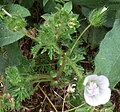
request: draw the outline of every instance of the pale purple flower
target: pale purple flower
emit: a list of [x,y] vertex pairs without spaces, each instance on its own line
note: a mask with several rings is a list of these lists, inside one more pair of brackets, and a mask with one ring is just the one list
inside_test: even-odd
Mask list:
[[109,87],[109,82],[108,78],[102,75],[100,76],[98,76],[95,74],[91,75],[90,75],[86,77],[83,84],[85,87],[84,92],[84,96],[85,100],[88,104],[92,106],[96,106],[107,103],[110,99],[111,93],[111,91]]

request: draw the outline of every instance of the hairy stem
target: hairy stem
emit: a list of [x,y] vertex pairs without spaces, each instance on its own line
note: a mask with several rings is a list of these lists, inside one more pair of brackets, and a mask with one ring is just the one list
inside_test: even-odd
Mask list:
[[34,41],[39,43],[38,39],[34,37],[33,36],[28,34],[29,33],[24,33],[26,36],[30,38]]
[[77,39],[72,48],[70,52],[71,55],[75,47],[79,40],[83,35],[91,26],[91,24],[89,24],[83,31]]
[[26,78],[28,79],[25,80],[29,81],[40,80],[42,83],[42,80],[45,81],[43,80],[48,81],[52,81],[49,79],[51,79],[49,75],[32,75]]
[[82,78],[82,76],[74,64],[70,59],[69,57],[65,57],[69,64],[73,69],[79,77],[81,80]]
[[63,62],[57,74],[57,77],[55,77],[55,80],[58,80],[62,74],[65,66],[65,59],[63,59]]

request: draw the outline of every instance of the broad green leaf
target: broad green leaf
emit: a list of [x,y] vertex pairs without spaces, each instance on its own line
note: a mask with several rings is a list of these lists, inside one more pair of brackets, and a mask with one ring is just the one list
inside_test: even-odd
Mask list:
[[85,6],[91,8],[96,8],[104,6],[108,0],[79,0],[80,4],[80,5]]
[[7,68],[8,63],[7,56],[6,57],[6,52],[4,51],[1,52],[0,50],[0,75],[4,75],[5,73],[4,74],[5,70],[6,66]]
[[120,9],[120,1],[118,0],[109,0],[106,4],[107,7],[108,5],[109,9],[115,10]]
[[44,11],[49,13],[54,12],[56,12],[56,8],[55,10],[56,4],[54,0],[49,0],[51,1],[48,1],[44,7]]
[[9,62],[9,63],[11,66],[15,66],[20,64],[20,62],[19,58],[23,57],[22,53],[18,45],[18,42],[14,42],[16,43],[13,43],[9,45],[5,46],[6,52]]
[[13,65],[18,65],[20,62],[19,58],[22,57],[23,57],[23,56],[18,46],[18,45],[17,41],[16,43],[11,44],[4,47],[6,49],[1,50],[0,53],[0,64],[1,62],[0,69],[0,74],[3,75],[5,74],[5,70],[8,66]]
[[89,8],[85,7],[81,7],[81,10],[83,14],[86,18],[89,18],[89,14],[91,11]]
[[98,27],[94,28],[96,27],[91,27],[90,36],[89,40],[91,47],[91,49],[93,49],[97,47],[99,46],[97,45],[99,45],[101,41],[104,37],[107,32],[107,29],[104,27]]
[[41,17],[47,21],[48,20],[52,17],[49,16],[51,15],[47,13],[41,16]]
[[[90,8],[96,8],[103,7],[104,6],[109,7],[110,10],[115,10],[120,9],[120,1],[118,0],[79,0],[79,2],[78,3],[83,6]],[[74,0],[76,1],[78,0]]]
[[102,75],[103,75],[107,76],[110,81],[110,85],[112,89],[120,80],[120,19],[116,19],[116,20],[113,27],[111,31],[108,32],[103,40],[100,45],[100,49],[98,54],[97,55],[95,59],[95,73]]
[[31,15],[28,9],[25,8],[17,4],[9,4],[5,6],[5,10],[6,10],[12,15],[21,16],[22,17],[26,17]]
[[1,23],[0,24],[0,46],[4,46],[12,43],[19,40],[20,39],[24,36],[24,34],[20,32],[16,31],[18,32],[14,32],[8,29],[9,28],[5,25],[7,24]]
[[8,3],[10,4],[16,2],[13,0],[3,0],[5,4],[9,4]]
[[117,9],[116,15],[116,19],[120,19],[120,8],[118,11]]
[[65,3],[63,8],[64,8],[65,11],[69,13],[72,9],[72,2],[69,2]]
[[108,10],[106,16],[106,20],[104,24],[106,27],[113,27],[113,25],[115,21],[116,10]]
[[48,0],[44,7],[43,8],[45,12],[49,13],[53,13],[57,12],[57,8],[61,8],[63,6],[60,4],[55,2],[55,0]]

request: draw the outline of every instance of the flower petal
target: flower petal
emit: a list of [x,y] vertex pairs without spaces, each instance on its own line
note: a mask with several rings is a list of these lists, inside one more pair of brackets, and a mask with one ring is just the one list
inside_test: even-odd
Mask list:
[[86,103],[92,106],[97,106],[101,104],[99,101],[98,96],[89,96],[84,90],[84,96]]
[[104,88],[106,89],[101,89],[100,95],[99,98],[100,103],[103,104],[107,103],[110,99],[111,95],[111,91],[110,88]]
[[97,77],[99,77],[97,80],[97,84],[100,85],[101,88],[104,88],[109,87],[109,82],[108,78],[102,75]]
[[90,75],[86,77],[83,84],[84,86],[89,82],[93,80],[97,80],[98,78],[99,77],[95,74],[91,75]]
[[107,89],[103,91],[103,93],[98,94],[100,95],[94,96],[89,96],[84,90],[84,96],[86,103],[87,103],[92,106],[96,106],[107,103],[110,99],[111,93],[111,91],[108,87]]

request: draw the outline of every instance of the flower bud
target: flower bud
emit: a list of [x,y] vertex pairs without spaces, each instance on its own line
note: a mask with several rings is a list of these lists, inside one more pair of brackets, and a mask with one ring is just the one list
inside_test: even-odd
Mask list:
[[104,7],[99,9],[95,9],[90,13],[89,17],[89,21],[92,25],[96,27],[101,26],[105,23],[105,20],[107,9],[108,8]]

